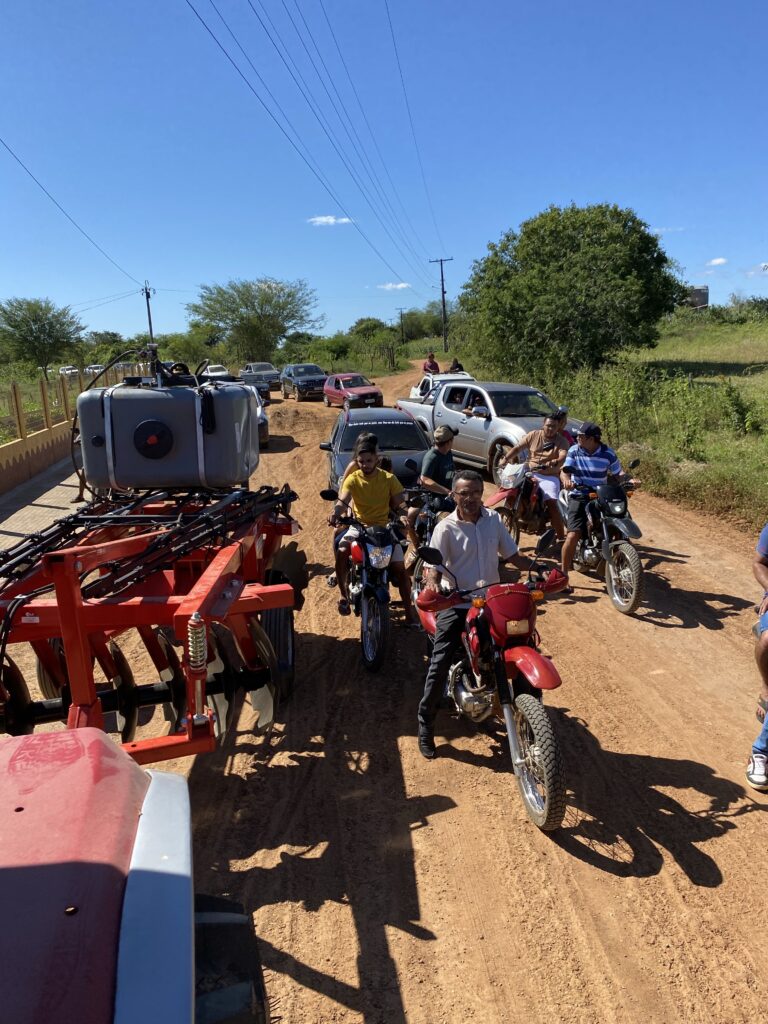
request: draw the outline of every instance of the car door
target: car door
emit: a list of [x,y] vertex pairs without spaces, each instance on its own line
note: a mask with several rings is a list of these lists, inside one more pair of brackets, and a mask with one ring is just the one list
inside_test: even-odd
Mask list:
[[[468,390],[466,384],[450,384],[444,386],[436,399],[433,415],[433,429],[445,424],[455,430],[461,430],[460,423],[463,417],[463,410],[465,406],[465,397]],[[456,437],[453,450],[455,455],[463,455],[463,438]]]
[[487,458],[488,442],[491,426],[491,416],[474,416],[466,411],[480,407],[484,408],[491,412],[488,396],[480,389],[476,387],[469,387],[464,397],[464,404],[458,424],[459,434],[454,443],[454,452],[458,449],[469,459],[485,465]]

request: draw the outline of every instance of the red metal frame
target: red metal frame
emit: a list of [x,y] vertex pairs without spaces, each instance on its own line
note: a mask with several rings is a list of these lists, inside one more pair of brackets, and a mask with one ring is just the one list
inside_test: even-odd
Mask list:
[[[82,595],[82,579],[121,559],[139,557],[159,534],[158,530],[133,534],[127,516],[113,527],[98,526],[83,544],[47,553],[23,580],[4,591],[0,607],[0,616],[14,597],[52,582],[55,594],[26,601],[14,619],[7,643],[29,642],[57,686],[69,685],[71,700],[66,727],[104,726],[104,717],[94,678],[94,661],[98,662],[108,679],[117,670],[106,642],[135,627],[159,672],[172,667],[153,629],[158,626],[172,627],[176,637],[186,641],[188,621],[197,612],[208,628],[215,621],[226,623],[237,639],[246,667],[255,670],[261,666],[247,626],[249,617],[269,609],[294,606],[293,588],[287,584],[263,585],[266,571],[284,536],[296,533],[299,525],[290,517],[270,512],[237,529],[216,547],[196,550],[175,561],[172,567],[156,572],[116,597],[89,599]],[[184,732],[125,743],[123,748],[140,764],[204,752],[215,748],[214,720],[208,706],[196,707],[195,685],[200,675],[188,664],[186,645],[183,662],[188,710]],[[142,514],[168,515],[172,506],[160,502],[142,507]],[[63,639],[64,665],[48,642],[53,636]]]

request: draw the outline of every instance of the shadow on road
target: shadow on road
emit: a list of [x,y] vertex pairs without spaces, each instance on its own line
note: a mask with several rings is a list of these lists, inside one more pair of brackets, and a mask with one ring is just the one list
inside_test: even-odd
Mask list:
[[[661,872],[666,849],[695,886],[716,887],[724,880],[718,864],[698,846],[715,839],[736,826],[732,819],[750,811],[768,809],[760,804],[742,802],[746,796],[743,786],[716,775],[712,767],[687,759],[674,759],[619,753],[603,749],[584,721],[563,711],[558,716],[558,734],[568,759],[569,804],[563,828],[552,837],[562,849],[586,863],[619,877],[648,877]],[[692,790],[706,799],[704,809],[692,811],[668,793],[669,789]]]
[[[271,904],[296,903],[308,912],[318,912],[329,902],[348,906],[357,936],[357,987],[321,969],[324,961],[302,962],[290,948],[280,948],[274,935],[259,936],[264,966],[345,1005],[371,1024],[382,1020],[402,1024],[406,1020],[395,963],[389,948],[386,929],[395,927],[425,942],[436,937],[421,924],[411,832],[427,825],[430,817],[456,806],[450,798],[440,795],[407,797],[397,740],[415,732],[415,707],[421,680],[393,665],[374,677],[361,670],[358,641],[305,633],[297,636],[302,674],[282,725],[265,748],[241,733],[235,747],[198,760],[190,776],[199,890],[239,898],[250,913]],[[251,777],[226,773],[233,755],[251,755]],[[412,661],[410,635],[395,629],[402,660]],[[318,919],[318,947],[328,951],[327,931],[326,920]]]

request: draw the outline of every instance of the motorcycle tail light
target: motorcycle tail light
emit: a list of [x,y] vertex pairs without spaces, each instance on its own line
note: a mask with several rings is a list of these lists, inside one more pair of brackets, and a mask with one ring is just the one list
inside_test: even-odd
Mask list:
[[529,631],[529,621],[527,618],[520,620],[508,620],[506,624],[506,631],[508,636],[513,636],[526,635]]
[[363,550],[359,544],[354,541],[351,547],[350,553],[352,560],[359,564],[362,564],[364,560]]

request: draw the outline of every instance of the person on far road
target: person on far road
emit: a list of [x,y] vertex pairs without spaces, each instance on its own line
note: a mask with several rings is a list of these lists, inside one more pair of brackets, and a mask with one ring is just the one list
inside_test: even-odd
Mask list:
[[610,477],[619,477],[623,471],[615,451],[603,443],[601,427],[587,420],[577,432],[577,443],[568,449],[560,474],[563,488],[569,491],[567,518],[567,534],[562,550],[562,570],[567,576],[572,568],[574,555],[579,538],[587,530],[586,509],[588,498],[584,491],[593,491]]
[[464,368],[460,361],[455,357],[454,357],[449,367],[448,373],[464,372]]
[[756,716],[762,724],[762,728],[753,745],[746,772],[747,782],[755,789],[761,792],[768,792],[768,718],[766,714],[768,710],[768,524],[760,533],[753,565],[753,572],[756,579],[763,588],[764,595],[758,609],[759,618],[753,629],[756,638],[755,651],[755,658],[761,678],[761,692],[757,700]]
[[422,366],[423,373],[427,374],[435,374],[440,372],[439,364],[436,362],[434,352],[428,352],[427,357]]
[[[460,470],[454,474],[452,496],[456,503],[456,509],[436,525],[430,545],[440,552],[443,566],[455,575],[457,589],[466,590],[499,582],[499,558],[509,561],[522,570],[529,563],[518,555],[518,548],[498,514],[483,507],[483,480],[478,472],[471,470]],[[467,612],[472,603],[468,600],[458,606],[439,612],[436,617],[436,631],[422,699],[418,711],[418,745],[420,753],[427,759],[435,758],[434,723],[451,663],[460,645]],[[424,588],[439,591],[441,576],[439,569],[431,567]]]

